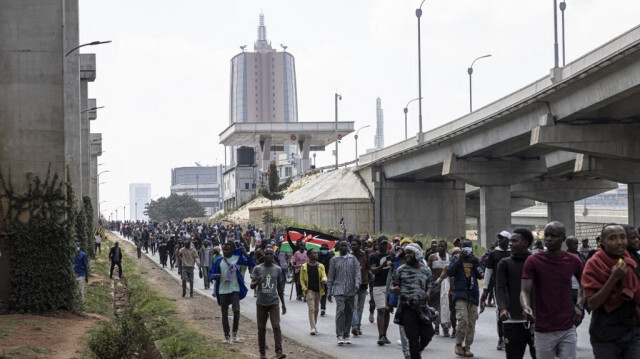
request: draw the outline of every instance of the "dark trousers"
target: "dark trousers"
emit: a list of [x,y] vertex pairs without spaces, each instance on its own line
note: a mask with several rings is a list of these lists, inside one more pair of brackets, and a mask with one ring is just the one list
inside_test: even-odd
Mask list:
[[240,307],[239,292],[231,292],[233,293],[219,294],[219,301],[221,308],[222,321],[225,337],[229,337],[230,329],[229,325],[228,312],[228,306],[231,305],[233,313],[233,334],[237,333],[239,325],[240,313]]
[[257,305],[257,312],[256,310],[258,331],[259,350],[260,354],[265,355],[266,324],[269,317],[274,335],[275,349],[276,353],[282,353],[282,338],[280,324],[280,305],[265,306]]
[[533,327],[528,323],[502,323],[504,331],[504,337],[506,357],[508,359],[522,359],[524,355],[527,346],[528,344],[531,358],[536,359],[536,353],[535,348]]
[[300,281],[300,272],[295,272],[294,275],[295,284],[296,288],[296,294],[297,298],[301,298],[303,297],[301,284]]
[[455,307],[455,302],[453,301],[453,297],[450,293],[449,296],[449,303],[450,315],[450,319],[451,327],[455,330],[457,326],[456,312]]
[[406,335],[409,342],[409,347],[411,359],[420,359],[422,350],[428,345],[435,333],[432,324],[426,324],[420,320],[420,314],[415,310],[408,306],[403,306],[401,316]]
[[118,273],[120,278],[122,278],[122,270],[121,261],[112,261],[111,263],[110,274],[110,278],[112,278],[114,268],[117,264],[118,268]]
[[640,358],[640,326],[628,331],[621,337],[609,342],[599,343],[591,342],[595,359],[603,359],[616,358],[625,359]]
[[320,284],[324,286],[324,290],[325,294],[321,297],[320,302],[321,310],[326,310],[327,294],[327,289],[326,284]]

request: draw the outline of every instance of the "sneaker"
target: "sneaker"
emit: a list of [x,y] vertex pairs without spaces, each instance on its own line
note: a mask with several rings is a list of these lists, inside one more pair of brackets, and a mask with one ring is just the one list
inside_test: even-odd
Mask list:
[[391,344],[391,341],[385,336],[382,337],[382,338],[384,342],[384,344]]
[[344,343],[347,344],[351,344],[351,341],[350,337],[344,337]]
[[460,344],[456,344],[455,347],[454,353],[458,356],[464,357],[465,355],[465,350]]
[[470,348],[469,347],[465,347],[464,350],[464,357],[473,357],[474,355],[470,350]]
[[286,354],[285,354],[281,352],[277,352],[275,358],[278,359],[282,359],[286,358]]
[[373,313],[370,313],[369,317],[369,321],[370,323],[374,323],[374,317]]
[[340,346],[344,345],[345,342],[343,337],[339,336],[337,338],[337,345]]
[[324,317],[326,315],[326,311],[327,310],[323,309],[321,311],[321,316]]
[[312,328],[314,329],[311,329],[310,334],[311,335],[316,335],[318,332],[316,328]]
[[230,344],[230,336],[226,335],[224,340],[223,343],[226,344]]
[[396,343],[398,346],[402,347],[402,341],[401,340],[397,340]]
[[377,345],[382,346],[385,344],[384,338],[383,336],[379,336],[378,340],[377,341]]
[[232,342],[235,343],[239,343],[240,341],[240,340],[237,335],[237,333],[233,333]]
[[358,335],[361,335],[359,336],[363,335],[362,331],[359,327],[358,330]]
[[359,335],[359,329],[354,327],[353,329],[352,327],[351,333],[355,336]]
[[499,338],[499,341],[497,345],[496,350],[504,350],[505,345],[504,342],[503,338]]
[[450,337],[449,330],[449,329],[445,327],[444,329],[443,327],[443,337]]

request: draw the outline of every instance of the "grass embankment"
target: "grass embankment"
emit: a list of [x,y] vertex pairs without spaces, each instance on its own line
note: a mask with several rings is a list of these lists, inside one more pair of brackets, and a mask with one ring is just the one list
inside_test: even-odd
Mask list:
[[[175,304],[168,299],[158,294],[144,279],[145,272],[140,267],[137,262],[123,251],[124,278],[120,280],[93,281],[86,289],[85,300],[87,312],[103,315],[114,320],[101,322],[98,326],[90,330],[87,336],[87,350],[82,357],[86,359],[93,358],[107,359],[116,358],[145,357],[142,353],[143,342],[157,342],[160,349],[167,358],[205,358],[238,359],[246,357],[235,353],[231,353],[224,348],[216,347],[211,339],[199,333],[198,329],[178,316]],[[92,273],[105,278],[109,277],[110,264],[107,259],[110,242],[104,241],[103,246],[108,249],[98,255],[97,260],[91,261]],[[120,292],[128,299],[130,305],[117,313],[114,309],[113,283],[117,297]]]

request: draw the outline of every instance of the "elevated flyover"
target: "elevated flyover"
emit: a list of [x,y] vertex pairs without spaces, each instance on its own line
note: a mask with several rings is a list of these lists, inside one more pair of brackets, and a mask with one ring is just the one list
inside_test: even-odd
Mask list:
[[464,234],[466,214],[478,216],[479,233],[482,244],[502,230],[511,228],[511,214],[534,200],[547,203],[549,219],[560,220],[572,232],[575,226],[575,201],[615,188],[618,181],[629,185],[629,222],[640,226],[640,88],[640,27],[636,27],[562,68],[553,68],[547,76],[470,114],[400,143],[360,156],[358,169],[375,198],[375,229],[386,232],[422,233],[451,238]]

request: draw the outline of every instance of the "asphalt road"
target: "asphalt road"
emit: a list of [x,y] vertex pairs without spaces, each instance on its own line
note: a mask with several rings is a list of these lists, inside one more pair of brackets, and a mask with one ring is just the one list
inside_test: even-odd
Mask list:
[[[319,317],[317,325],[318,335],[311,337],[308,318],[307,303],[295,301],[295,291],[289,283],[286,288],[286,296],[287,314],[281,317],[281,326],[283,334],[297,341],[305,344],[336,358],[345,359],[403,358],[401,347],[395,343],[399,340],[398,326],[391,323],[388,330],[387,336],[393,344],[382,346],[377,345],[377,328],[376,323],[369,323],[368,302],[365,306],[362,326],[363,336],[352,337],[352,345],[337,346],[334,321],[335,317],[335,304],[327,302],[327,312],[325,317]],[[475,338],[471,350],[477,358],[506,358],[505,352],[496,350],[497,338],[495,308],[487,307],[477,320]],[[423,358],[459,358],[454,353],[455,339],[435,336],[423,353]],[[589,341],[588,326],[591,317],[588,314],[583,323],[578,329],[578,359],[589,359],[593,357]],[[255,318],[256,314],[255,299],[250,291],[246,298],[241,301],[241,313],[250,318]],[[212,295],[212,289],[204,290],[204,281],[196,276],[193,289],[211,299],[212,303],[216,303]],[[176,269],[165,268],[166,271],[175,277],[178,282],[180,279]],[[160,267],[158,254],[152,255],[150,250],[148,254],[142,253],[154,260]],[[250,282],[247,271],[245,279],[247,284]],[[290,302],[289,295],[292,288],[294,292]],[[181,291],[181,286],[176,285],[176,291]],[[528,351],[524,358],[530,358]],[[286,354],[288,348],[283,348]],[[126,240],[119,236],[120,240]]]

